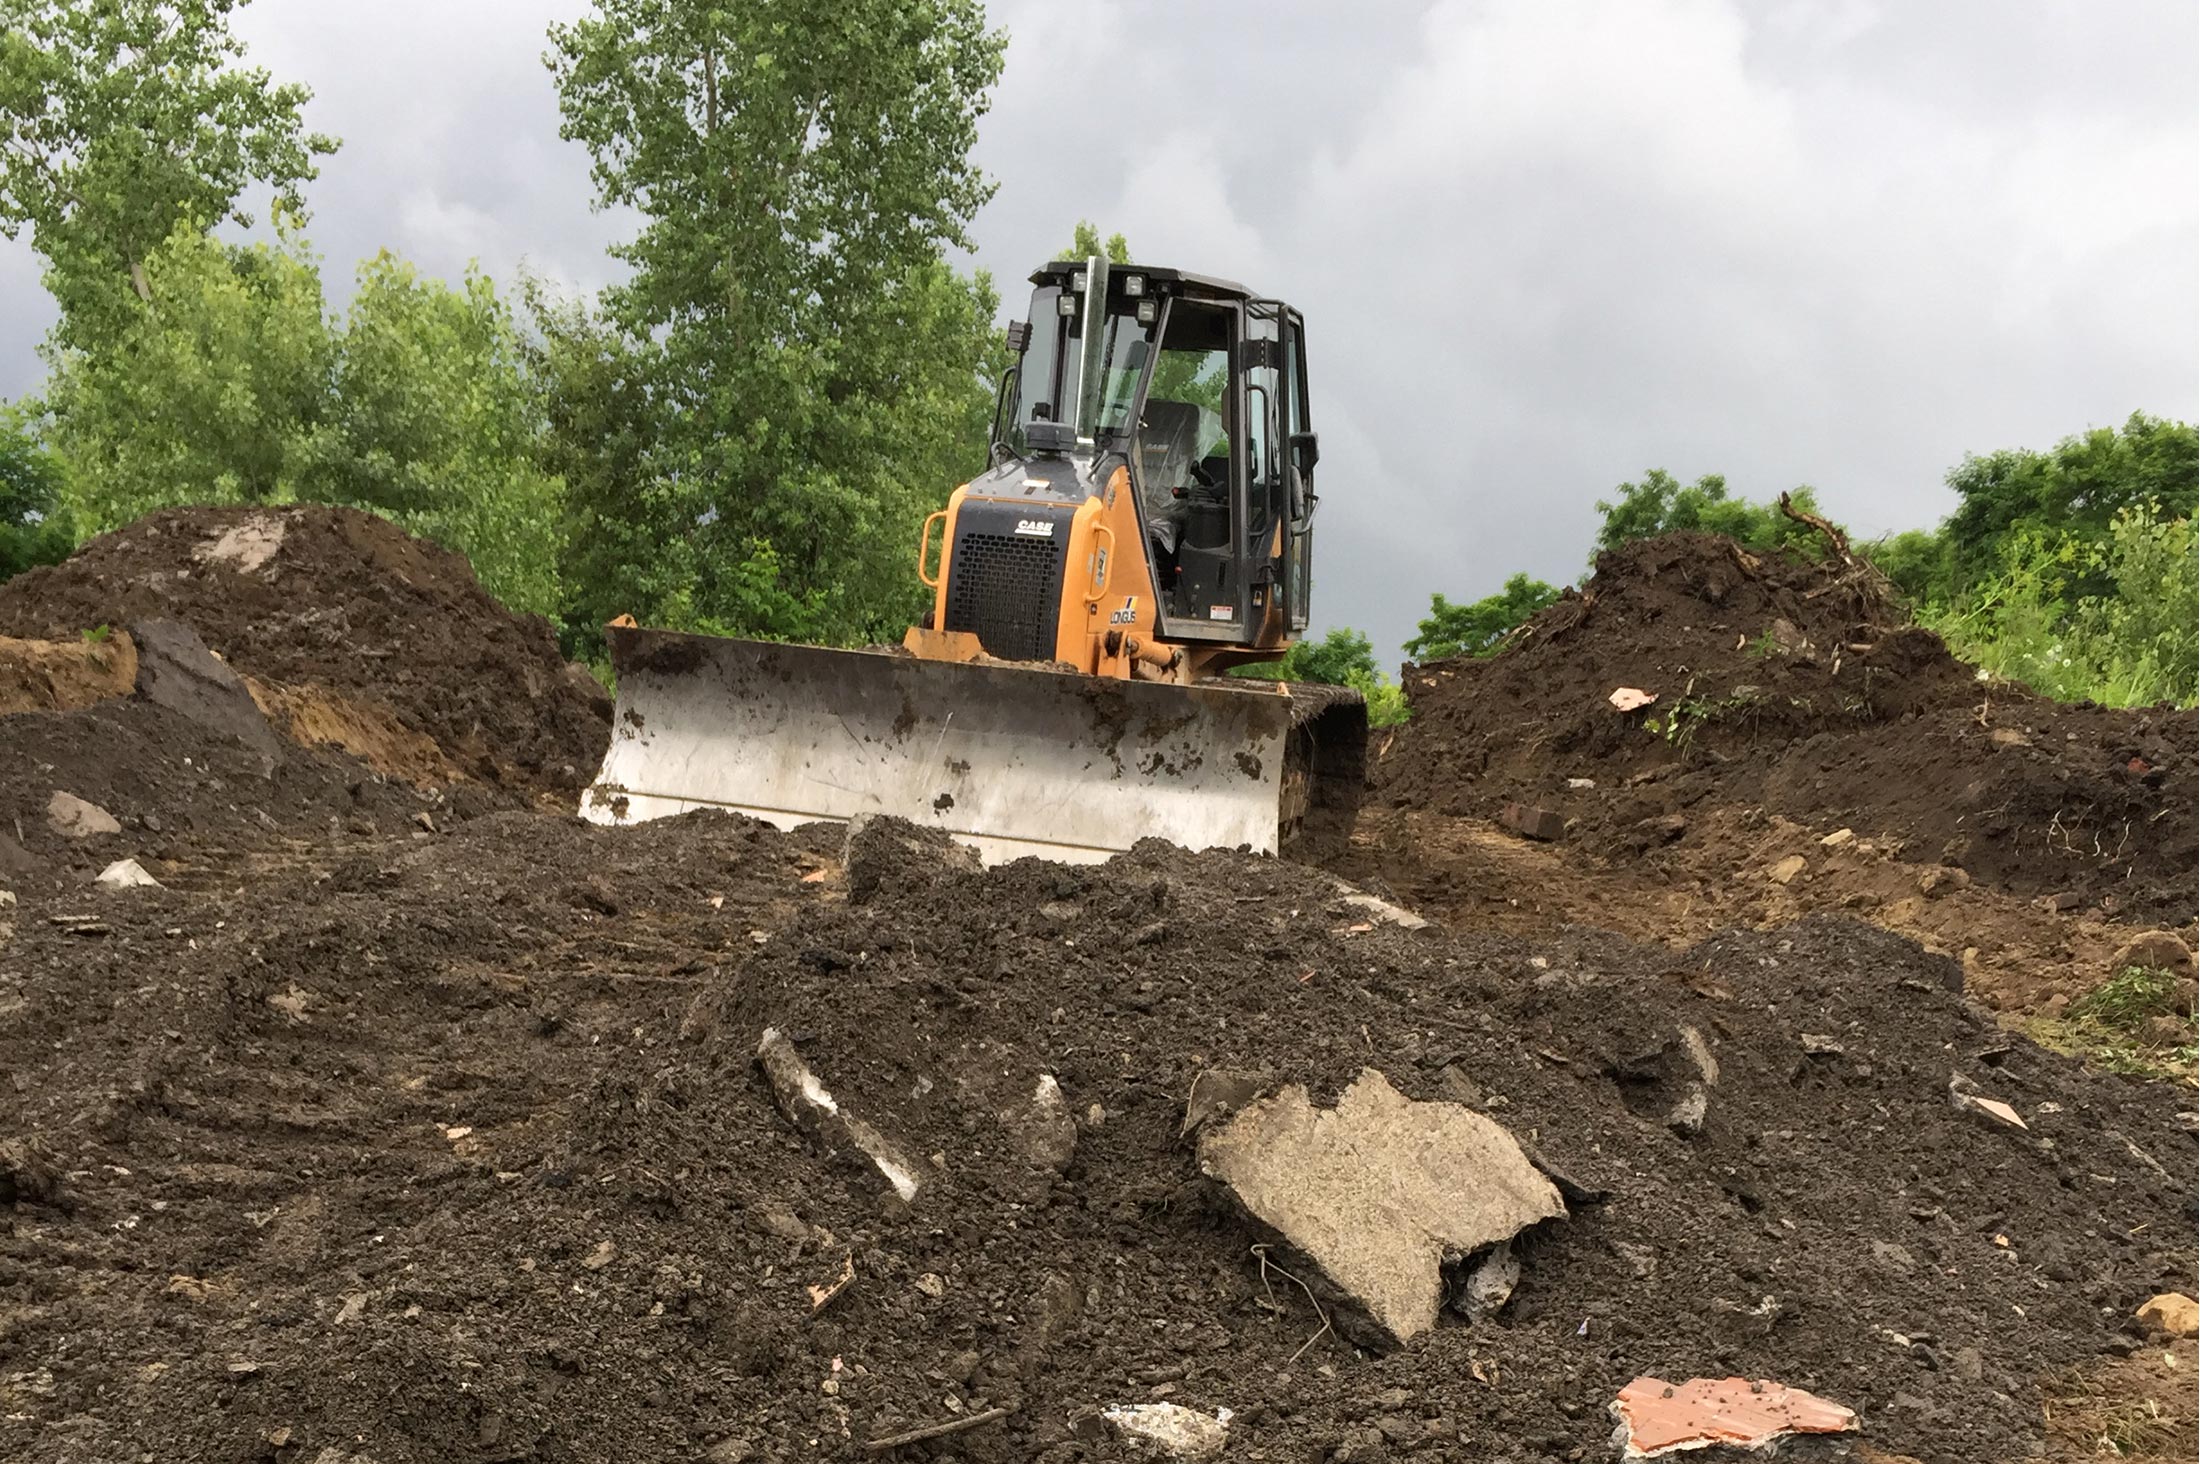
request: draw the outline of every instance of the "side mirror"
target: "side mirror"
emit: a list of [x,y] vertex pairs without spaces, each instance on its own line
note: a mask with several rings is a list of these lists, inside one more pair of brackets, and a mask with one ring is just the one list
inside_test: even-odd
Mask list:
[[1318,433],[1309,431],[1292,434],[1289,440],[1294,463],[1301,474],[1310,475],[1319,459]]

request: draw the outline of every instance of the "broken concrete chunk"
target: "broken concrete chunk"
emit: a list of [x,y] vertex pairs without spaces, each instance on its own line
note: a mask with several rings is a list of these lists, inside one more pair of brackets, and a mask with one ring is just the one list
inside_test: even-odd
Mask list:
[[1198,1460],[1217,1457],[1226,1445],[1231,1411],[1225,1407],[1211,1416],[1170,1402],[1109,1407],[1101,1415],[1125,1441],[1142,1446],[1151,1454],[1175,1459]]
[[1337,1325],[1376,1346],[1399,1346],[1432,1327],[1443,1298],[1441,1267],[1567,1212],[1558,1191],[1496,1122],[1456,1104],[1407,1100],[1380,1072],[1367,1068],[1329,1110],[1317,1110],[1299,1084],[1250,1103],[1225,1123],[1207,1125],[1197,1146],[1202,1173],[1224,1185],[1252,1218],[1316,1264],[1343,1299]]
[[1344,904],[1373,915],[1377,919],[1411,931],[1429,928],[1428,920],[1402,908],[1367,893],[1355,893],[1344,896]]
[[2172,1337],[2187,1338],[2200,1334],[2200,1305],[2194,1298],[2178,1293],[2164,1293],[2152,1297],[2137,1310],[2137,1319],[2149,1329]]
[[1628,712],[1653,704],[1658,698],[1657,693],[1629,687],[1621,687],[1616,689],[1606,698],[1615,711]]
[[1540,841],[1555,841],[1564,834],[1565,822],[1563,816],[1555,811],[1518,803],[1507,803],[1500,812],[1499,821],[1503,826],[1524,837]]
[[1267,1091],[1274,1081],[1269,1074],[1209,1068],[1201,1071],[1193,1080],[1180,1133],[1180,1138],[1213,1121],[1235,1113]]
[[1510,1298],[1521,1277],[1521,1264],[1507,1241],[1489,1250],[1468,1272],[1459,1300],[1459,1309],[1472,1319],[1490,1316],[1501,1310]]
[[110,863],[96,877],[96,883],[122,888],[137,887],[163,888],[158,881],[134,859],[124,859]]
[[1949,1090],[1952,1102],[1960,1110],[1977,1115],[2001,1125],[2027,1130],[2029,1126],[2013,1107],[2006,1103],[1984,1095],[1971,1080],[1959,1073],[1951,1075]]
[[851,1149],[862,1155],[866,1166],[883,1179],[904,1203],[914,1201],[920,1187],[917,1166],[871,1125],[843,1111],[785,1036],[775,1028],[765,1028],[756,1054],[784,1114],[800,1129],[829,1150]]
[[1802,855],[1792,855],[1778,861],[1767,869],[1767,876],[1772,882],[1782,885],[1788,885],[1804,872],[1808,862]]
[[1856,837],[1853,829],[1844,827],[1836,830],[1820,838],[1819,842],[1822,846],[1832,848],[1842,847],[1854,842]]
[[135,688],[139,696],[176,712],[212,732],[237,740],[261,755],[263,773],[270,773],[281,756],[281,743],[239,675],[209,650],[194,629],[174,620],[156,619],[132,623],[128,628],[138,654]]
[[56,790],[47,805],[47,820],[54,831],[62,836],[79,839],[120,833],[120,826],[117,820],[104,809],[65,791]]
[[1020,1154],[1032,1166],[1059,1174],[1065,1171],[1074,1155],[1078,1136],[1077,1125],[1065,1102],[1057,1080],[1050,1074],[1040,1074],[1028,1102],[998,1115]]
[[1647,1375],[1629,1382],[1612,1405],[1625,1460],[1638,1460],[1720,1445],[1754,1450],[1790,1434],[1824,1434],[1851,1431],[1857,1426],[1857,1415],[1848,1408],[1776,1382],[1698,1378],[1677,1386]]

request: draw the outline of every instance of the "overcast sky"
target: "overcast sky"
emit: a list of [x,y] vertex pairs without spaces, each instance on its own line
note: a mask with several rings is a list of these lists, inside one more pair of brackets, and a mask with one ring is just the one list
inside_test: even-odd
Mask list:
[[[1000,187],[976,223],[977,254],[1020,316],[1023,277],[1085,216],[1128,235],[1139,260],[1230,276],[1305,311],[1322,458],[1316,621],[1366,628],[1388,663],[1437,589],[1458,600],[1491,592],[1515,568],[1565,583],[1581,572],[1600,494],[1654,466],[1688,479],[1714,471],[1757,498],[1806,482],[1861,534],[1932,523],[1953,505],[1940,478],[1968,450],[2037,445],[2141,411],[2192,419],[2200,390],[2199,11],[2189,0],[1443,0],[1342,6],[1305,0],[996,0],[990,16],[1011,34],[1005,76],[983,125],[978,158]],[[255,62],[316,89],[308,122],[345,140],[312,191],[313,237],[338,292],[356,260],[386,246],[451,277],[475,257],[502,282],[519,262],[590,288],[612,272],[602,249],[632,221],[591,212],[586,154],[560,139],[542,32],[582,0],[257,0],[238,20]],[[0,244],[0,396],[33,387],[50,310],[26,244]]]

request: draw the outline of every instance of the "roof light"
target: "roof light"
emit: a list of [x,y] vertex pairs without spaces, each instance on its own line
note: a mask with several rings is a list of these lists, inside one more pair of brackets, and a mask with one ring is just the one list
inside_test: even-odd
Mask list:
[[1069,278],[1069,287],[1072,291],[1082,294],[1087,288],[1088,277],[1086,271],[1080,270],[1072,273]]
[[1124,282],[1124,287],[1126,295],[1131,298],[1141,298],[1144,294],[1145,280],[1143,276],[1138,274],[1125,275]]
[[1137,306],[1136,315],[1138,322],[1142,325],[1152,325],[1157,317],[1157,302],[1150,298],[1140,300]]
[[1079,299],[1075,293],[1065,292],[1058,297],[1058,312],[1060,316],[1067,318],[1074,318],[1079,312]]

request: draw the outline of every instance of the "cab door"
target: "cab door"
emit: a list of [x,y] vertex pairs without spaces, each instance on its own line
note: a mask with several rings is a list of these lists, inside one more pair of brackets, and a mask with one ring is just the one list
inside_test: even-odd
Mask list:
[[1303,318],[1296,310],[1285,312],[1282,345],[1282,394],[1284,435],[1281,443],[1285,481],[1285,514],[1281,581],[1287,626],[1295,635],[1307,629],[1310,613],[1312,522],[1316,498],[1313,479],[1316,451],[1306,370]]

